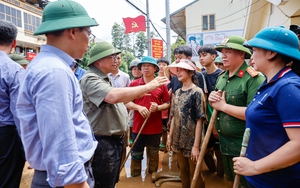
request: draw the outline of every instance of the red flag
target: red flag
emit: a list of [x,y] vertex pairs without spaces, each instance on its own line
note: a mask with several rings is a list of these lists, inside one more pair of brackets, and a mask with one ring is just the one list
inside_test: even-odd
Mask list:
[[145,17],[141,15],[135,18],[133,18],[127,17],[128,18],[123,18],[123,20],[126,30],[125,29],[125,34],[133,32],[146,31],[146,26]]

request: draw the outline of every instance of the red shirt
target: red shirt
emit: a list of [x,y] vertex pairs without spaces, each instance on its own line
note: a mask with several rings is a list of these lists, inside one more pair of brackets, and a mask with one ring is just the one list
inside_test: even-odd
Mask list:
[[[170,97],[168,93],[168,89],[166,85],[164,85],[159,87],[151,92],[147,93],[151,95],[138,98],[133,101],[134,103],[139,105],[144,106],[148,109],[150,108],[151,102],[155,102],[159,105],[169,101]],[[142,134],[158,134],[162,133],[162,114],[161,110],[156,112],[152,112],[145,125],[141,133]],[[134,111],[134,116],[133,121],[132,132],[134,133],[138,133],[145,119],[142,117],[138,111]],[[144,78],[140,78],[135,80],[130,83],[130,87],[133,87],[146,84],[143,79]]]

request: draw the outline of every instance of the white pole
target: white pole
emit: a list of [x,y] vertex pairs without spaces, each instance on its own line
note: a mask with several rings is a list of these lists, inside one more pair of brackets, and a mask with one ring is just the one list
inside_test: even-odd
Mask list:
[[167,59],[170,63],[171,61],[171,51],[170,36],[170,15],[169,4],[169,0],[165,0],[166,12],[166,31],[167,41],[166,43],[167,49],[166,53],[167,51]]
[[151,56],[151,43],[150,28],[150,23],[149,19],[150,21],[149,10],[149,4],[148,0],[146,0],[146,6],[147,22],[147,32],[148,48],[148,56]]

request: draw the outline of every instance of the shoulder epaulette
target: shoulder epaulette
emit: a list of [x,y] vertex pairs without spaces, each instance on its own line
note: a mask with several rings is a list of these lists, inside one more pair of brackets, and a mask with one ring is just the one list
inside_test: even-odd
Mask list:
[[245,70],[253,77],[257,76],[259,74],[253,67],[249,67]]
[[220,76],[220,75],[225,73],[227,71],[225,70],[224,70],[217,75]]

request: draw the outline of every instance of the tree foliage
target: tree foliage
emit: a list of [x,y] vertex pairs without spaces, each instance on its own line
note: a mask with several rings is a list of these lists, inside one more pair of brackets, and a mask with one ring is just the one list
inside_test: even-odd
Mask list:
[[[186,44],[187,43],[183,40],[185,39],[183,39],[179,36],[177,36],[177,38],[174,44],[171,44],[171,52],[175,51],[173,50],[178,47]],[[171,54],[171,62],[174,62],[175,60],[174,54],[172,53]]]
[[149,49],[148,48],[147,38],[145,34],[145,32],[139,32],[136,37],[135,46],[134,46],[136,51],[135,52],[135,56],[140,59],[144,56],[145,50]]
[[79,65],[80,67],[86,70],[88,69],[88,62],[90,58],[89,59],[90,55],[90,50],[91,48],[95,43],[92,42],[92,44],[91,42],[89,48],[86,53],[81,60],[81,63]]
[[[125,28],[123,24],[114,23],[112,27],[111,33],[112,37],[112,45],[116,48],[122,51],[122,60],[121,64],[119,68],[124,72],[128,73],[131,77],[132,76],[128,68],[130,66],[130,62],[136,58],[140,59],[146,55],[148,55],[144,53],[147,51],[148,47],[148,42],[147,37],[145,32],[141,32],[135,33],[125,34]],[[89,68],[87,66],[89,59],[90,48],[95,44],[91,43],[89,48],[87,52],[82,59],[82,63],[79,66],[85,69]],[[175,43],[171,45],[171,51],[172,51],[177,47],[185,44],[185,42],[182,38],[178,36],[176,41]],[[157,36],[152,30],[150,33],[150,37],[152,38],[156,38]],[[174,56],[172,53],[171,58],[172,56],[172,63],[174,60]]]
[[118,49],[122,51],[122,62],[120,66],[120,69],[125,72],[128,72],[128,68],[129,66],[131,61],[135,58],[141,58],[144,56],[145,52],[147,49],[147,37],[144,32],[125,34],[125,28],[123,24],[114,23],[114,24],[111,31],[112,39],[112,45]]

